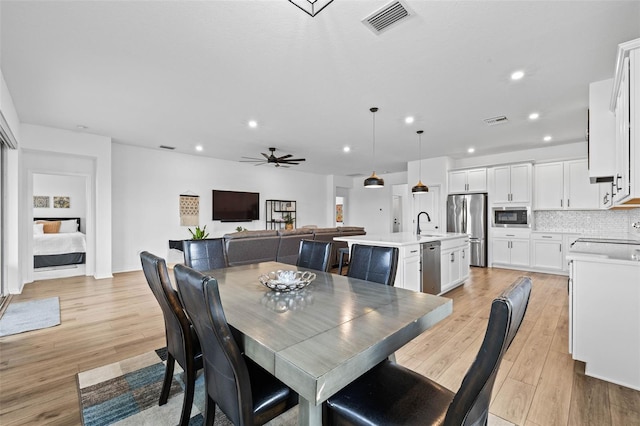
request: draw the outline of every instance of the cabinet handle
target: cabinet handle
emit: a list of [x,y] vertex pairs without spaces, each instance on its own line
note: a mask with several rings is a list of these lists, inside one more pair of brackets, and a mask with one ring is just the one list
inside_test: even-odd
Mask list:
[[562,208],[563,206],[563,201],[561,198],[561,204],[560,202]]
[[464,250],[460,253],[462,253],[462,258],[465,259],[465,251]]
[[562,252],[562,244],[559,244],[559,251]]
[[506,234],[507,237],[515,237],[515,235],[513,234]]
[[452,251],[451,256],[451,260],[449,261],[453,262],[455,261],[454,257],[454,253]]
[[543,235],[542,238],[552,238],[552,236],[549,236]]
[[409,252],[411,253],[415,253],[419,250],[413,250],[411,251]]
[[567,208],[571,207],[570,206],[570,199],[567,199]]

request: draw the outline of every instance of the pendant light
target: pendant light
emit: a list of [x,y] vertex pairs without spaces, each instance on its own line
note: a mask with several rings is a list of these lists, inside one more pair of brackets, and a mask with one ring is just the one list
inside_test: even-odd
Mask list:
[[419,181],[412,189],[412,193],[422,193],[429,192],[429,188],[424,184],[422,183],[421,178],[421,166],[422,162],[421,153],[421,136],[423,132],[423,130],[419,130],[417,131],[419,142],[418,141],[419,149]]
[[[364,184],[365,188],[380,188],[384,186],[384,180],[376,175],[375,170],[374,170],[372,174],[369,178],[365,179]],[[373,165],[373,169],[375,169],[375,114],[378,110],[376,106],[369,109],[371,110],[373,117],[373,154],[372,158]]]

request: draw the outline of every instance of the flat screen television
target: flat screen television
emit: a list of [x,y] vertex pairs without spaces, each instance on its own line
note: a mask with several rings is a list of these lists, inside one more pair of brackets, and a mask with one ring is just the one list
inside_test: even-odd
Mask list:
[[225,222],[245,222],[259,219],[259,193],[230,191],[216,190],[212,190],[212,220],[219,220]]

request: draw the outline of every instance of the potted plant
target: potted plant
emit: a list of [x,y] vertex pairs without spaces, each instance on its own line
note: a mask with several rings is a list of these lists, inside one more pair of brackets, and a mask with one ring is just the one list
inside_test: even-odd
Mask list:
[[188,229],[192,236],[192,240],[197,240],[206,239],[209,234],[206,231],[206,225],[204,225],[202,229],[198,226],[196,226],[195,231],[194,231],[189,228]]
[[282,217],[285,224],[285,229],[289,230],[293,229],[293,226],[294,220],[291,215],[292,214],[288,213]]

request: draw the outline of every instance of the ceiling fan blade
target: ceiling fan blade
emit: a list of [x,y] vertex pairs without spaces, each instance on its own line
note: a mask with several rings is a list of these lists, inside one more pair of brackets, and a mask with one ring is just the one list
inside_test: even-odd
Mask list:
[[288,154],[277,158],[278,161],[284,160],[290,157],[292,157],[292,155],[290,154]]
[[269,159],[269,155],[268,155],[264,153],[260,153],[268,160]]
[[246,157],[244,156],[240,158],[244,159],[239,161],[243,161],[248,160],[255,161],[265,161],[264,159],[251,157]]
[[299,158],[293,159],[294,158],[290,159],[283,160],[283,162],[298,162],[305,161],[307,160],[303,158]]
[[254,166],[258,166],[262,165],[267,164],[267,163],[263,161],[255,164],[254,165]]

